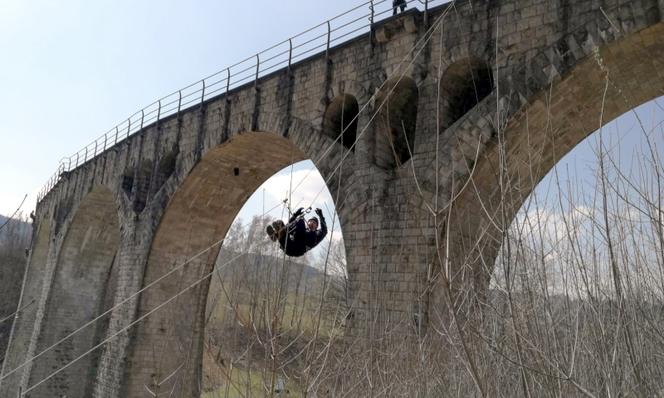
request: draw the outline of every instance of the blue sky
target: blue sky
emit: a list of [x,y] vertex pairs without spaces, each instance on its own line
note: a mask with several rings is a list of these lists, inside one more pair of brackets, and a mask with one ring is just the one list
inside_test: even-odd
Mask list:
[[[616,174],[612,170],[616,167],[635,182],[645,175],[651,175],[654,169],[643,163],[649,160],[650,152],[647,146],[648,138],[653,145],[654,151],[660,158],[664,158],[664,97],[660,97],[635,108],[605,124],[601,131],[604,151],[607,155],[606,159],[612,159],[613,164],[607,160],[606,168],[610,171],[609,178],[614,179]],[[591,134],[562,158],[556,165],[542,180],[535,190],[543,204],[549,207],[560,207],[557,197],[556,184],[560,183],[566,196],[574,198],[573,206],[592,206],[593,196],[599,172],[599,160],[600,137],[599,130]],[[563,207],[563,211],[570,210]]]

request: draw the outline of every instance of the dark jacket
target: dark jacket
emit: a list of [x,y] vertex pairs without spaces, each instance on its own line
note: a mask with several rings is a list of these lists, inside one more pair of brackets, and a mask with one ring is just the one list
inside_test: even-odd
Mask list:
[[325,237],[328,231],[325,219],[321,213],[317,213],[320,223],[320,229],[314,231],[306,230],[306,237],[305,242],[307,250],[311,249],[318,245]]
[[279,243],[281,248],[288,256],[297,257],[304,255],[306,253],[307,249],[305,242],[306,238],[306,225],[303,217],[300,217],[304,209],[299,209],[290,217],[287,227],[287,233],[279,238]]

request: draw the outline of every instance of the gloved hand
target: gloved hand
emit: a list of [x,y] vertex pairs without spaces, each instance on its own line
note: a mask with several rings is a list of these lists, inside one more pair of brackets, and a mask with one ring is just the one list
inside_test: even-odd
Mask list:
[[322,210],[319,208],[316,208],[315,211],[315,213],[320,217],[324,216],[322,214]]
[[293,215],[297,217],[303,214],[304,210],[304,208],[300,207],[302,208],[297,209],[295,213]]

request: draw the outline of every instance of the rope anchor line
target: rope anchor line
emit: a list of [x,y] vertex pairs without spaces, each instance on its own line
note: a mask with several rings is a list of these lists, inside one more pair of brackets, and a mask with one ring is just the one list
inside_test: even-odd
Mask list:
[[[362,112],[366,111],[368,106],[383,88],[398,74],[398,79],[390,89],[384,100],[374,111],[369,123],[357,136],[350,148],[354,147],[384,106],[417,57],[432,38],[432,34],[445,19],[447,15],[447,10],[438,17],[435,23],[430,26],[427,31],[412,47],[397,66],[392,76],[384,81],[372,96],[370,100],[360,110],[353,120],[358,118]],[[165,274],[128,297],[95,318],[80,327],[15,368],[0,376],[1,382],[56,347],[117,309],[187,265],[210,250],[222,244],[225,239],[221,239],[188,259]],[[180,291],[173,296],[163,301],[151,310],[68,363],[57,369],[22,392],[20,396],[25,395],[91,353],[109,342],[122,333],[139,323],[152,314],[212,275],[213,271]],[[348,128],[352,125],[352,120],[320,156],[319,162],[325,159],[331,152],[333,146],[341,139]],[[350,151],[339,159],[339,164],[333,169],[325,183],[328,184],[331,179],[341,168]],[[294,188],[291,192],[297,190],[302,183],[308,178],[311,171],[309,171]],[[224,267],[232,263],[243,255],[238,255],[219,267]],[[263,214],[263,216],[283,204],[290,202],[286,199]],[[321,189],[311,203],[315,203],[322,190]],[[308,206],[306,212],[310,212],[313,206]],[[412,56],[410,62],[406,61]],[[401,71],[405,63],[406,67]]]

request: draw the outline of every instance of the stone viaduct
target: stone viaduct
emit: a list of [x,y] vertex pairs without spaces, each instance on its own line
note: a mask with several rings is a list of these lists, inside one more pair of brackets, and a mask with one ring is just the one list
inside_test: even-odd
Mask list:
[[[486,288],[501,240],[500,233],[528,194],[559,158],[599,127],[605,89],[604,122],[664,93],[664,0],[475,0],[432,8],[426,18],[417,8],[373,24],[372,31],[272,74],[153,123],[60,178],[57,184],[38,204],[28,268],[23,282],[22,303],[35,300],[39,305],[16,316],[3,370],[0,397],[14,397],[108,336],[133,322],[212,269],[219,248],[199,253],[224,237],[236,213],[260,184],[281,168],[303,159],[311,159],[328,182],[341,218],[354,311],[346,326],[348,335],[372,338],[385,333],[427,333],[427,323],[441,314],[441,263],[449,262],[453,286],[473,286],[458,293],[481,292]],[[198,396],[202,357],[203,319],[208,286],[206,281],[183,294],[168,310],[156,312],[90,355],[27,394],[31,397],[149,397],[145,390],[177,369],[185,375],[176,396]],[[118,308],[107,317],[16,371],[12,370],[64,336],[187,260],[189,264]]]

